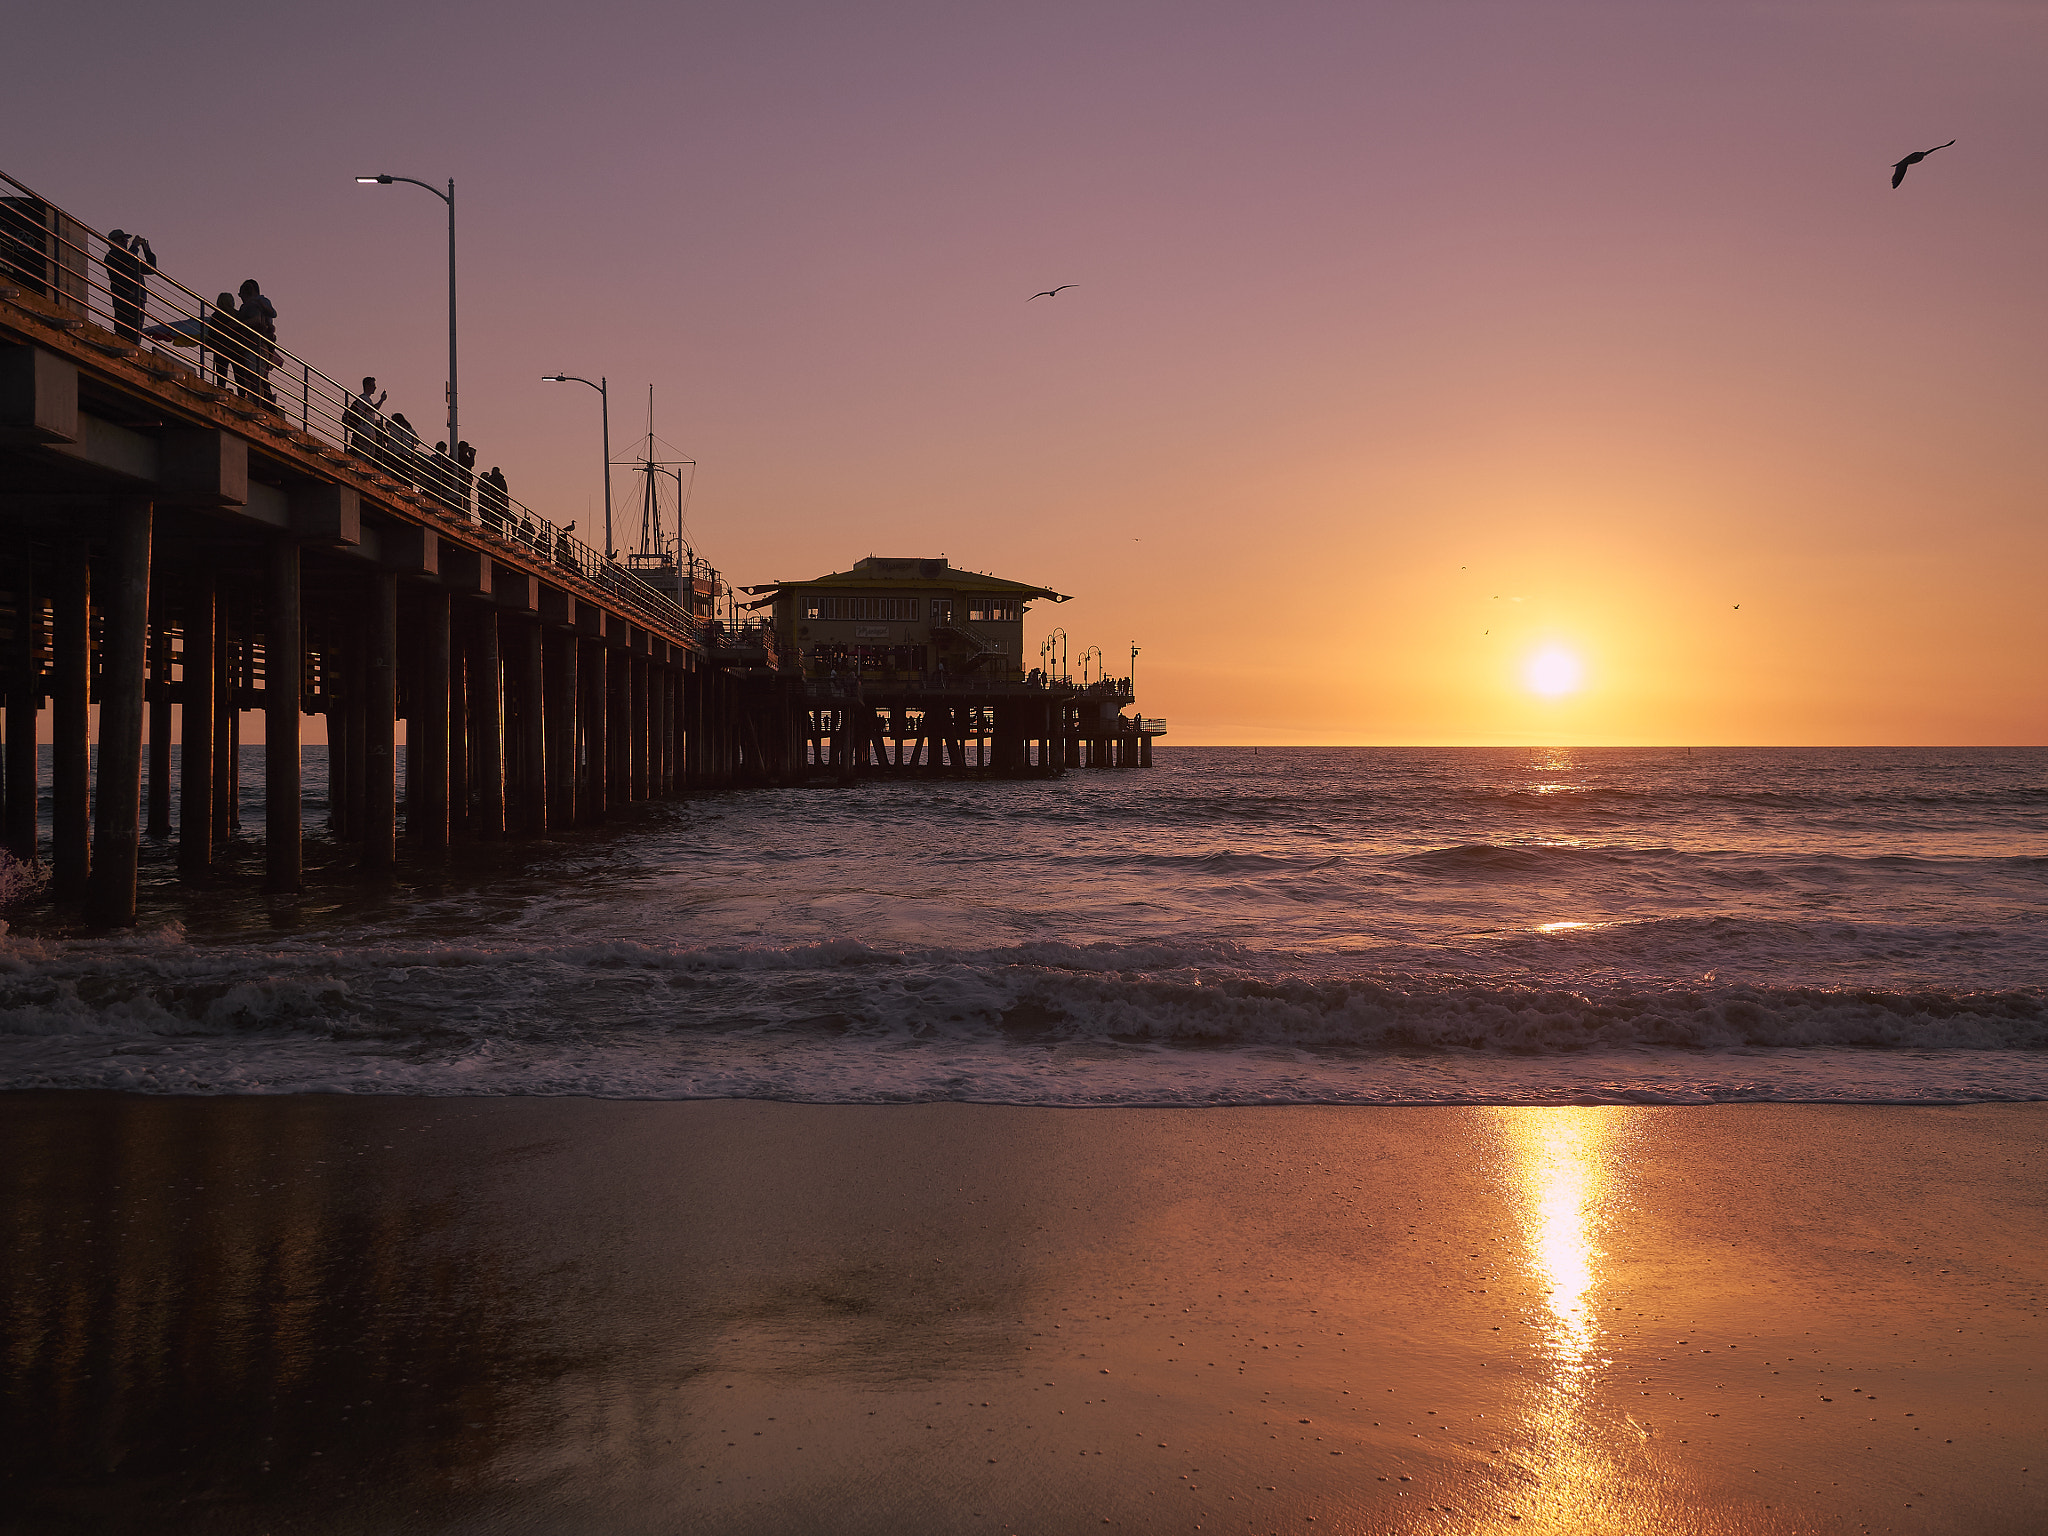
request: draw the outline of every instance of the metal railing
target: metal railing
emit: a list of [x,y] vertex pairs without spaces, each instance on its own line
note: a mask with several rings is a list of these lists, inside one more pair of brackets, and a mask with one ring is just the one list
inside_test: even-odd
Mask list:
[[135,360],[144,369],[258,428],[365,476],[431,519],[460,521],[469,536],[534,561],[560,566],[591,582],[619,607],[670,630],[695,635],[699,620],[631,571],[510,496],[500,480],[481,478],[454,457],[460,445],[428,450],[403,414],[390,414],[277,344],[269,305],[221,306],[160,271],[145,241],[116,243],[0,171],[0,298],[34,300],[23,308],[107,355]]

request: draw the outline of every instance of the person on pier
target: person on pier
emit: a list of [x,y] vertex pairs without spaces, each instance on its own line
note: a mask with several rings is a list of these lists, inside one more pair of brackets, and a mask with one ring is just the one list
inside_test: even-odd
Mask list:
[[228,387],[231,374],[238,387],[247,374],[249,350],[255,339],[239,319],[233,294],[222,292],[217,296],[212,312],[206,319],[205,340],[213,355],[214,374],[217,385],[222,388]]
[[157,259],[147,240],[141,235],[130,236],[117,228],[108,234],[108,248],[103,258],[108,274],[108,287],[112,305],[115,333],[126,341],[140,341],[147,299],[146,274],[157,269]]
[[456,466],[448,451],[446,441],[437,441],[427,466],[427,483],[425,487],[430,497],[453,510],[457,483]]
[[245,397],[275,404],[269,377],[277,359],[276,340],[276,308],[262,292],[256,279],[250,277],[239,287],[240,303],[235,312],[249,338],[243,349],[248,362],[236,361],[237,386]]
[[465,440],[457,443],[456,456],[456,490],[458,498],[458,509],[466,519],[471,515],[472,491],[476,475],[477,451]]
[[386,468],[405,485],[417,485],[421,482],[422,470],[419,433],[402,413],[392,413],[386,438]]
[[510,503],[508,483],[499,466],[493,466],[480,482],[478,492],[478,506],[482,522],[488,531],[500,537],[505,537],[510,518]]
[[385,453],[381,409],[388,397],[388,391],[377,393],[377,379],[373,376],[364,376],[359,394],[350,401],[345,411],[348,448],[374,463],[380,463]]

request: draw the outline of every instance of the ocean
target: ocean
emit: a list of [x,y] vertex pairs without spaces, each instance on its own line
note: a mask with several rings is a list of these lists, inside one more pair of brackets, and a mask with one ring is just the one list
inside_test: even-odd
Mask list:
[[[0,1086],[197,1094],[368,1093],[1098,1105],[1699,1103],[1754,1101],[1930,1104],[2048,1097],[2048,749],[1246,749],[1161,747],[1153,771],[1073,771],[1063,781],[894,783],[704,794],[630,810],[600,831],[476,850],[438,868],[412,857],[390,887],[343,879],[335,850],[305,899],[276,905],[256,894],[261,851],[244,850],[245,878],[184,892],[161,845],[147,854],[143,925],[116,937],[74,937],[23,912],[0,942]],[[261,827],[261,749],[244,753],[244,821]],[[324,749],[309,748],[309,825],[323,815]]]

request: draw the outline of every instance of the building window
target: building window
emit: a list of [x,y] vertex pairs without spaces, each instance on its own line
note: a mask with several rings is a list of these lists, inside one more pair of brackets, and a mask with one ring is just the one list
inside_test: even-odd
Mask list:
[[970,622],[1021,622],[1021,606],[1016,600],[1007,598],[976,598],[970,600],[968,618]]
[[824,620],[902,622],[916,622],[920,600],[907,597],[830,596],[822,594],[806,594],[804,617]]

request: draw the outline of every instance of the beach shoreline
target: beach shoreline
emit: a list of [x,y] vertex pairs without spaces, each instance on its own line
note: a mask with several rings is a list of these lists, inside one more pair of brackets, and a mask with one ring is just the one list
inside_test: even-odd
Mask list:
[[1294,1530],[1377,1530],[2029,1531],[2046,1520],[2042,1298],[2048,1110],[2040,1105],[1149,1109],[507,1098],[13,1094],[0,1099],[0,1185],[15,1241],[6,1276],[4,1529],[613,1531]]

